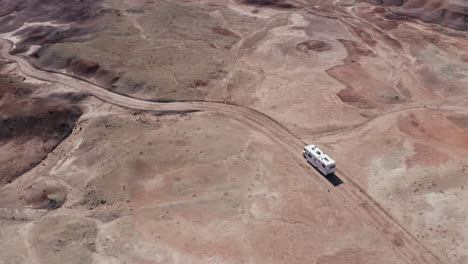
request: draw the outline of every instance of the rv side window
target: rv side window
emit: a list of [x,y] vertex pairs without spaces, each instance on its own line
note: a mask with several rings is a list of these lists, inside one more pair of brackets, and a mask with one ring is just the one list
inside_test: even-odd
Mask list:
[[325,166],[322,162],[322,167],[325,168]]
[[310,153],[306,154],[309,155],[307,156],[311,158],[312,157]]
[[330,168],[331,169],[335,168],[335,165],[331,165]]

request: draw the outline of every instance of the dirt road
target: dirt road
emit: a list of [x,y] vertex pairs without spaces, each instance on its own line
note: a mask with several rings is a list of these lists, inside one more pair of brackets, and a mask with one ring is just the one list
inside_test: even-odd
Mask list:
[[12,43],[7,40],[0,40],[2,57],[16,62],[23,74],[29,77],[55,83],[59,83],[77,90],[91,94],[103,101],[120,106],[139,110],[162,111],[190,111],[197,110],[218,112],[231,117],[267,135],[291,155],[297,162],[296,166],[300,166],[316,179],[318,184],[329,186],[330,191],[344,209],[361,219],[363,223],[374,228],[377,233],[408,263],[441,263],[438,259],[418,242],[406,229],[397,222],[376,202],[344,172],[339,170],[337,176],[343,180],[344,184],[334,187],[322,176],[310,167],[302,158],[301,151],[305,143],[291,133],[280,124],[262,113],[249,108],[236,105],[212,102],[177,102],[163,103],[140,100],[117,94],[89,82],[63,74],[41,70],[32,65],[27,57],[9,55]]

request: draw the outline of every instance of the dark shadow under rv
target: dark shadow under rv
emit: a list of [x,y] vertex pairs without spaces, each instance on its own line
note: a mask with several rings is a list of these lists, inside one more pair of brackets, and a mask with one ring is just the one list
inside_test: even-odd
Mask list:
[[325,175],[319,170],[314,166],[308,162],[309,165],[315,170],[323,177],[329,181],[334,187],[336,187],[344,183],[336,174],[337,173],[333,173],[331,174]]
[[336,187],[344,183],[335,173],[334,173],[324,176],[334,187]]

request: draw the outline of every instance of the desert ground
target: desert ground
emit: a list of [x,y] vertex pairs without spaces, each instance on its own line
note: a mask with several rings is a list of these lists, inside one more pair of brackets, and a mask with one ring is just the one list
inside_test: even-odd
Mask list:
[[[323,264],[360,263],[429,263],[468,264],[468,60],[468,4],[462,0],[338,0],[334,1],[314,0],[98,0],[0,0],[0,264],[85,263],[308,263]],[[302,147],[314,143],[337,161],[337,173],[323,176],[302,157]]]

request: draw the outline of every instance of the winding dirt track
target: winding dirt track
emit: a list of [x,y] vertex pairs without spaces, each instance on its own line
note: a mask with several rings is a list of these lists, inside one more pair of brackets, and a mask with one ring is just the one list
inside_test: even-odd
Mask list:
[[191,111],[196,110],[217,112],[233,118],[266,135],[287,151],[308,174],[313,175],[319,184],[323,184],[330,187],[330,192],[342,207],[367,225],[372,227],[402,258],[407,263],[418,263],[422,264],[441,263],[434,255],[423,246],[403,227],[393,218],[343,171],[338,170],[338,175],[345,183],[333,188],[324,177],[307,165],[302,156],[302,149],[305,144],[280,124],[262,113],[246,107],[236,105],[202,101],[192,102],[177,102],[163,103],[146,101],[132,98],[114,93],[89,82],[63,74],[41,70],[35,67],[27,57],[10,55],[9,51],[12,47],[12,42],[0,38],[1,56],[17,63],[20,69],[26,76],[54,83],[58,83],[93,95],[101,100],[120,106],[141,110],[160,111]]

